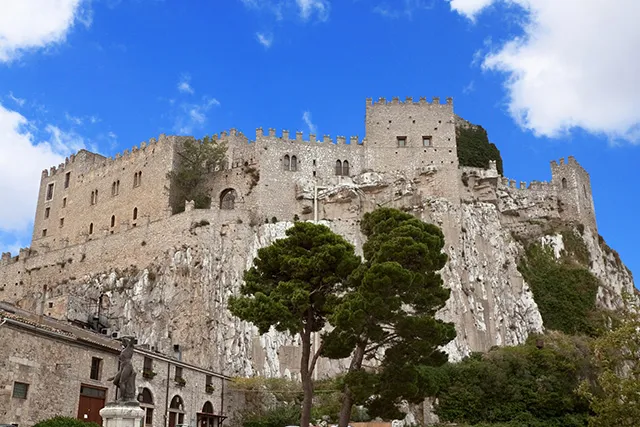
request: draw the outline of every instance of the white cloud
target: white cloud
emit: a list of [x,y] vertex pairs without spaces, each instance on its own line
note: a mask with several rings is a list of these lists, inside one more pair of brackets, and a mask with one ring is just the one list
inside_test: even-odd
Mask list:
[[465,87],[463,87],[462,91],[465,95],[469,94],[475,90],[475,83],[472,79]]
[[17,1],[5,0],[0,3],[0,62],[10,62],[19,57],[21,53],[27,50],[41,48],[54,43],[59,43],[65,40],[67,33],[77,20],[88,27],[91,23],[91,11],[86,0],[21,0]]
[[65,118],[70,122],[75,125],[79,125],[78,126],[83,124],[83,120],[81,117],[70,115],[72,114],[66,113],[65,114]]
[[330,11],[330,0],[240,0],[247,8],[259,11],[265,11],[274,16],[278,20],[282,20],[291,15],[296,14],[304,21],[308,21],[314,15],[321,21],[327,21]]
[[256,37],[259,43],[263,45],[266,49],[270,48],[273,42],[273,37],[271,34],[267,34],[258,32],[257,34],[256,32]]
[[[640,3],[636,0],[500,0],[506,4],[520,6],[527,15],[522,25],[524,34],[505,43],[497,50],[486,54],[482,63],[483,69],[503,72],[506,76],[505,85],[508,95],[509,112],[522,127],[531,130],[537,135],[561,137],[574,128],[581,128],[594,134],[602,134],[612,139],[624,139],[634,142],[640,141],[640,85],[636,82],[640,71],[640,26],[636,23],[640,12]],[[499,1],[481,0],[475,1],[451,0],[451,8],[464,15],[474,19],[486,6]]]
[[26,103],[25,99],[16,97],[12,92],[9,92],[8,98],[10,99],[21,107]]
[[448,0],[451,4],[451,8],[466,16],[468,19],[474,20],[477,14],[482,10],[490,5],[495,1],[493,0]]
[[296,3],[299,9],[299,13],[301,18],[306,21],[315,13],[320,21],[324,21],[328,19],[330,8],[330,4],[328,0],[296,0]]
[[317,129],[316,125],[312,122],[312,117],[310,112],[309,111],[305,111],[302,116],[303,120],[308,127],[311,134],[316,134]]
[[399,18],[411,18],[416,11],[428,9],[432,8],[432,2],[425,0],[394,0],[393,3],[383,2],[374,7],[373,11],[385,17],[394,19]]
[[201,103],[181,103],[175,116],[175,120],[173,129],[179,134],[184,135],[188,135],[192,134],[194,130],[202,129],[207,120],[207,114],[213,107],[221,105],[217,99],[204,96]]
[[34,136],[35,128],[24,116],[7,108],[0,104],[0,172],[0,198],[4,206],[10,206],[10,208],[0,210],[0,232],[3,236],[4,245],[1,241],[1,246],[9,246],[6,242],[10,240],[11,246],[28,245],[28,241],[22,241],[29,231],[34,217],[41,174],[42,169],[62,163],[65,157],[79,149],[84,147],[84,140],[78,134],[66,132],[55,126],[49,124],[44,130],[48,136],[47,140],[40,141]]
[[191,77],[187,74],[184,74],[181,78],[177,86],[178,90],[183,93],[193,94],[194,90],[190,84]]

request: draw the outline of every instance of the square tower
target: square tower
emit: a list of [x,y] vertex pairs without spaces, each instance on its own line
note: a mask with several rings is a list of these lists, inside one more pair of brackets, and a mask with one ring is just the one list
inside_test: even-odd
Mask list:
[[552,181],[556,189],[561,206],[561,216],[564,220],[578,222],[590,228],[593,233],[597,234],[597,226],[590,182],[590,176],[582,166],[577,162],[573,156],[569,156],[566,164],[563,157],[559,162],[551,161]]

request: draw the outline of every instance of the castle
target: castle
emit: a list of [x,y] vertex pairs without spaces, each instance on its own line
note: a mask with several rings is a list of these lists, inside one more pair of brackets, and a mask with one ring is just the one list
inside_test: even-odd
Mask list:
[[[496,345],[513,345],[523,342],[530,333],[542,330],[542,319],[530,290],[516,266],[521,247],[513,234],[543,235],[550,231],[540,224],[581,224],[591,256],[592,270],[603,282],[598,304],[610,308],[622,304],[620,289],[633,289],[633,279],[599,244],[589,176],[573,157],[551,163],[551,181],[519,183],[499,175],[493,160],[484,169],[459,165],[453,100],[377,100],[366,99],[365,137],[303,137],[303,133],[257,129],[254,141],[234,129],[214,137],[228,146],[223,167],[208,174],[212,203],[209,209],[197,209],[187,200],[184,211],[171,209],[175,191],[167,174],[180,164],[180,150],[187,137],[162,135],[110,159],[83,149],[63,164],[42,172],[31,247],[22,249],[18,255],[3,253],[0,263],[0,299],[45,316],[72,321],[108,335],[133,334],[149,348],[168,353],[179,347],[184,361],[230,375],[297,376],[299,346],[294,338],[277,334],[259,335],[251,326],[232,317],[226,308],[227,298],[239,290],[243,271],[249,267],[258,249],[281,237],[294,219],[322,221],[361,249],[363,240],[358,224],[363,214],[380,206],[396,207],[442,228],[449,260],[441,275],[453,294],[440,315],[455,323],[458,336],[446,349],[453,361]],[[321,358],[317,375],[330,375],[345,367]]]
[[[437,97],[430,103],[423,97],[418,102],[408,98],[403,102],[396,98],[389,102],[384,99],[374,102],[368,98],[366,105],[366,137],[362,140],[338,136],[335,141],[326,135],[319,141],[314,134],[306,142],[301,131],[293,137],[286,129],[279,138],[273,128],[266,133],[259,127],[253,141],[234,129],[215,137],[228,145],[225,169],[211,174],[213,210],[223,215],[231,211],[244,211],[254,224],[273,218],[291,220],[296,214],[299,219],[317,219],[358,215],[366,206],[348,212],[319,212],[315,204],[328,188],[357,187],[366,193],[367,179],[374,179],[371,174],[400,173],[410,177],[431,174],[435,176],[424,190],[432,196],[445,198],[458,203],[464,193],[460,175],[475,172],[459,167],[452,98],[442,105]],[[112,158],[82,150],[57,167],[43,171],[38,198],[31,249],[40,252],[60,249],[119,233],[165,219],[172,215],[170,204],[172,188],[167,174],[176,167],[180,159],[177,153],[184,137],[161,135],[158,140],[152,140]],[[571,156],[567,162],[552,162],[552,181],[548,183],[532,182],[528,189],[520,183],[521,190],[552,195],[562,203],[562,218],[575,220],[596,229],[589,175]],[[391,202],[374,196],[363,202],[373,207]],[[497,185],[513,186],[513,182],[501,179]],[[356,191],[346,198],[359,197]]]

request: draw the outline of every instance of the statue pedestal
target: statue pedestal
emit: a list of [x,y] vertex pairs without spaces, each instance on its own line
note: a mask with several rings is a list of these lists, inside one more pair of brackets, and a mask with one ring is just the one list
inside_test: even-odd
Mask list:
[[99,413],[103,420],[103,427],[140,427],[141,421],[145,416],[145,412],[136,400],[131,402],[109,402]]

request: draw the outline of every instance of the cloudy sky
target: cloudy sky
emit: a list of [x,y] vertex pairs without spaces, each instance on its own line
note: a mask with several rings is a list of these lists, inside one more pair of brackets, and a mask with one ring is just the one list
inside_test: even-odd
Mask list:
[[63,162],[64,157],[83,147],[109,156],[162,133],[200,136],[235,127],[250,135],[259,126],[335,135],[364,135],[364,98],[453,96],[457,114],[484,126],[503,154],[506,177],[525,181],[550,179],[549,161],[572,155],[591,173],[599,231],[635,273],[640,270],[640,256],[635,247],[640,238],[636,220],[640,194],[633,172],[640,162],[640,60],[640,1],[634,0],[95,0],[0,0],[0,203],[0,249],[14,251],[29,244],[41,169]]

